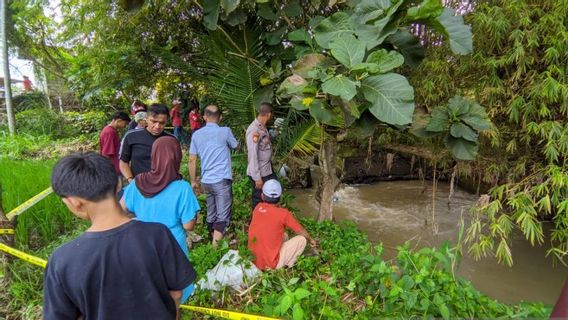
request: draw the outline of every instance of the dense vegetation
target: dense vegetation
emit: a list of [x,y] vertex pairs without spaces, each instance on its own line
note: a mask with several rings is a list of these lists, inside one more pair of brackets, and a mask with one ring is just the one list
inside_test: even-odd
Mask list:
[[[568,31],[566,19],[568,15],[568,1],[505,1],[479,2],[469,20],[475,34],[485,35],[474,37],[474,51],[471,55],[459,57],[448,62],[448,49],[444,47],[433,48],[412,81],[417,89],[417,100],[429,108],[442,104],[457,93],[474,99],[486,108],[495,126],[484,135],[479,158],[472,163],[459,163],[457,168],[461,176],[473,179],[475,183],[491,187],[490,196],[474,214],[475,221],[468,231],[472,255],[478,256],[495,255],[508,264],[513,264],[509,238],[515,228],[520,229],[532,244],[551,242],[550,254],[565,261],[568,243],[568,80],[566,73],[568,66]],[[549,238],[543,231],[543,226],[548,220],[554,224]]]
[[[301,219],[302,223],[319,240],[319,246],[312,256],[303,256],[294,268],[264,273],[247,292],[237,293],[228,288],[220,292],[198,291],[188,304],[298,319],[313,319],[322,317],[332,319],[394,317],[408,318],[413,316],[450,318],[457,317],[477,318],[516,317],[546,317],[550,309],[538,304],[505,305],[489,298],[472,287],[470,283],[454,275],[462,252],[456,247],[428,248],[415,252],[404,246],[400,248],[396,259],[389,261],[382,259],[382,245],[373,246],[353,224],[338,225],[331,222],[319,223],[311,219]],[[18,247],[35,255],[45,258],[59,245],[78,235],[87,225],[73,217],[53,194],[19,218],[17,234],[30,234],[29,240],[18,237]],[[16,260],[8,265],[11,281],[0,298],[5,309],[0,312],[19,319],[36,319],[41,309],[42,269],[20,260]],[[191,249],[191,259],[200,275],[214,266],[229,248],[238,249],[243,257],[249,257],[244,230],[250,219],[249,204],[250,189],[247,179],[237,178],[234,187],[235,197],[234,220],[228,241],[218,250],[213,249],[210,244],[198,243]],[[1,166],[13,169],[0,175],[0,182],[30,179],[31,174],[37,186],[31,189],[28,183],[10,184],[10,189],[4,191],[6,209],[11,209],[23,199],[31,196],[48,185],[51,164],[38,161],[16,162],[0,160]],[[244,158],[236,156],[235,169],[241,177],[245,167]],[[206,239],[206,226],[199,223],[196,232]],[[201,315],[184,312],[186,319],[201,317]],[[289,196],[284,203],[289,204]]]

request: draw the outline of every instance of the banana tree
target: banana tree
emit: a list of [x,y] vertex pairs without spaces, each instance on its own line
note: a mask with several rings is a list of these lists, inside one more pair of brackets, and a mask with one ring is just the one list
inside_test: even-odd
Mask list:
[[[313,18],[309,28],[301,28],[288,33],[288,41],[300,55],[291,68],[292,74],[281,83],[278,93],[281,98],[289,99],[290,107],[310,114],[320,126],[324,133],[319,155],[322,177],[318,191],[321,199],[318,221],[333,219],[332,206],[332,197],[339,184],[335,164],[338,134],[349,129],[359,127],[370,129],[381,123],[401,129],[408,128],[412,122],[415,107],[413,90],[406,77],[394,71],[404,65],[415,66],[424,56],[424,50],[417,38],[409,32],[409,27],[414,24],[426,25],[446,38],[453,53],[461,55],[470,53],[472,49],[472,34],[469,26],[465,25],[461,16],[455,14],[454,9],[444,8],[440,0],[425,0],[414,7],[411,1],[399,0],[362,0],[348,2],[348,6],[326,18],[318,17]],[[477,143],[477,135],[468,132],[461,134],[456,131],[468,129],[461,127],[453,130],[448,143]],[[441,129],[431,124],[431,134],[440,133],[449,127],[443,125]],[[442,115],[437,113],[430,118],[422,118],[422,121],[433,121]],[[471,158],[476,150],[468,148],[467,158]],[[463,153],[456,153],[457,158],[462,157]]]

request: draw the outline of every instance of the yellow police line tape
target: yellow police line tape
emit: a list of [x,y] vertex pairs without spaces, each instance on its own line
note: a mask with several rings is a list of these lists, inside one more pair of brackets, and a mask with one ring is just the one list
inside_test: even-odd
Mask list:
[[33,197],[19,205],[19,206],[12,210],[6,215],[9,220],[13,220],[14,218],[15,217],[31,207],[44,198],[53,192],[52,188],[50,187],[49,187]]
[[14,229],[0,229],[0,235],[13,235],[14,233]]
[[[227,319],[236,320],[277,320],[279,319],[255,315],[253,315],[230,311],[217,309],[208,308],[186,305],[180,305],[181,308],[195,312],[206,314]],[[0,250],[19,258],[32,264],[45,268],[47,264],[47,260],[34,256],[28,254],[21,251],[8,246],[0,242]]]

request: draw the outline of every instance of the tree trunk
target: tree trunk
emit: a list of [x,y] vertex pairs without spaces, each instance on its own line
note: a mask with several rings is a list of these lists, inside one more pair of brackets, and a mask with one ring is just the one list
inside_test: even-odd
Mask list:
[[7,25],[7,5],[8,5],[6,0],[0,0],[0,41],[2,48],[1,57],[2,55],[2,62],[4,74],[4,81],[5,97],[9,131],[11,136],[15,134],[15,119],[12,101],[11,83],[10,79],[9,64],[8,55],[7,32],[6,23]]
[[333,196],[339,185],[339,178],[337,177],[336,168],[337,138],[335,133],[324,134],[319,154],[319,163],[321,170],[321,176],[318,188],[318,192],[320,200],[320,207],[318,217],[318,221],[331,220],[333,219]]

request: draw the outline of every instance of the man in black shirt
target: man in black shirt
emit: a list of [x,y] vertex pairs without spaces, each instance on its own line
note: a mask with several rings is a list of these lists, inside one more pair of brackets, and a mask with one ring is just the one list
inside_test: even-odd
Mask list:
[[124,213],[116,198],[118,180],[109,161],[96,153],[70,155],[60,160],[54,167],[51,180],[53,189],[76,216],[91,221],[91,227],[76,239],[58,248],[49,258],[44,280],[44,295],[43,320],[85,319],[175,319],[179,317],[179,305],[183,289],[196,279],[195,271],[167,227],[157,223],[146,223],[130,219]]
[[120,154],[120,160],[119,164],[122,175],[130,182],[137,174],[151,171],[151,154],[152,146],[155,140],[160,137],[169,134],[163,131],[168,120],[169,115],[169,111],[166,106],[159,104],[152,104],[147,112],[147,126],[145,130],[134,131],[124,136]]

